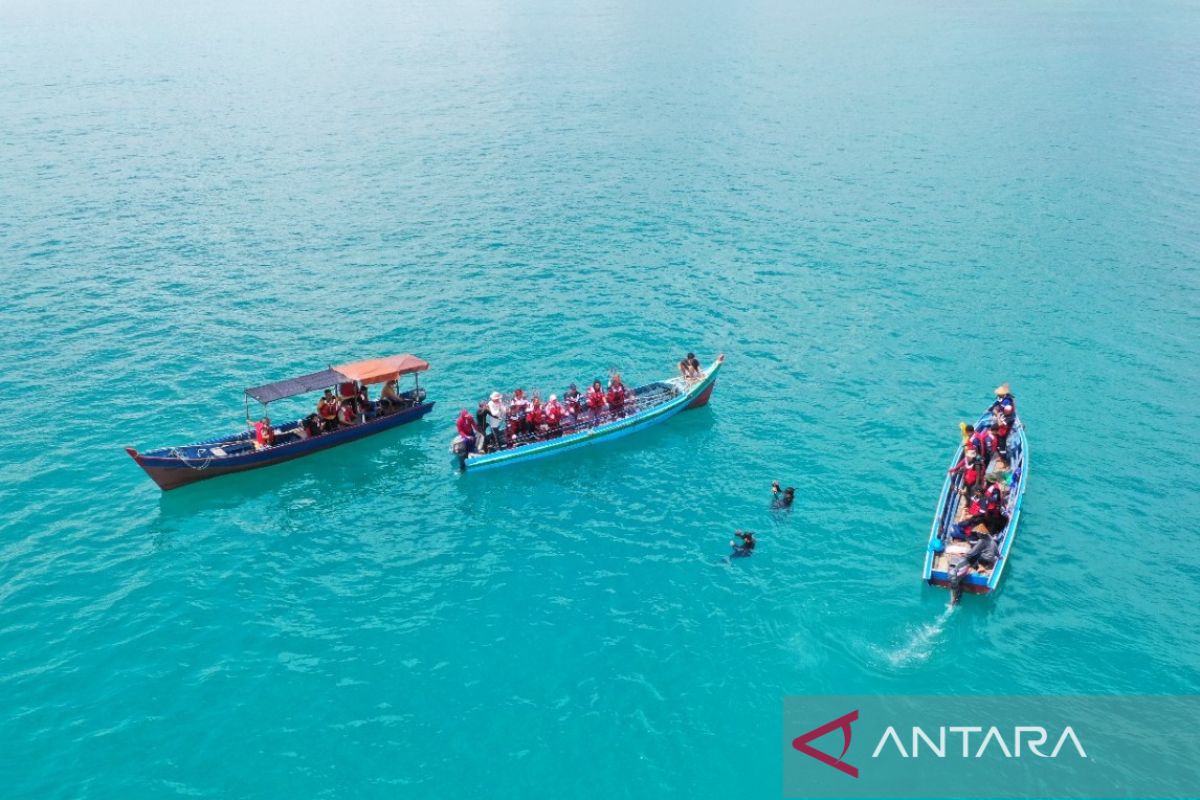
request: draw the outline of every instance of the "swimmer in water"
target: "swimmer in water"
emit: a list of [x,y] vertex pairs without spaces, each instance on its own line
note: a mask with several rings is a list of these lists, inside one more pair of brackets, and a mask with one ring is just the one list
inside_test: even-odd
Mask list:
[[794,487],[788,487],[785,489],[781,489],[778,480],[772,482],[772,492],[773,496],[772,505],[772,509],[790,509],[794,501],[794,495],[795,491]]
[[736,540],[731,540],[730,544],[734,551],[734,555],[743,556],[749,556],[753,551],[756,545],[755,533],[748,531],[735,531],[734,536],[742,541],[740,544]]

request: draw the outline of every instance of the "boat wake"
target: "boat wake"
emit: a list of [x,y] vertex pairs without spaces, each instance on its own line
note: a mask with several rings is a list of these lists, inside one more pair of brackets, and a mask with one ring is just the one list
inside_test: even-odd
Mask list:
[[924,662],[930,657],[951,616],[955,613],[957,606],[946,606],[938,617],[933,622],[924,624],[910,630],[908,640],[895,649],[884,653],[887,660],[894,667],[904,667]]

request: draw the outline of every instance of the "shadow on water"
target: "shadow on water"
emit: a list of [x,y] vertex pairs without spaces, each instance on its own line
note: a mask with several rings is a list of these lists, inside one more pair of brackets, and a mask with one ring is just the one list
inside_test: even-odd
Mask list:
[[427,431],[414,430],[400,431],[394,438],[384,434],[353,442],[265,468],[218,477],[161,493],[159,500],[159,519],[167,520],[218,510],[235,508],[273,496],[283,498],[303,496],[307,501],[319,504],[331,499],[370,492],[424,465],[429,459],[428,450],[422,446],[421,438]]

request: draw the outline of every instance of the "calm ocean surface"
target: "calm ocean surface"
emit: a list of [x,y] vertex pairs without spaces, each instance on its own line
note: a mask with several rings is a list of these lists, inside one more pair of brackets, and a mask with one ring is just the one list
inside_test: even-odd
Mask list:
[[[8,415],[0,434],[0,778],[4,797],[778,797],[782,780],[779,742],[784,694],[954,692],[1016,693],[1200,692],[1196,393],[1200,388],[1200,7],[1183,3],[637,3],[633,2],[75,3],[3,0],[0,4],[0,262],[5,288],[0,366]],[[178,443],[240,426],[242,388],[350,359],[404,351],[426,357],[435,412],[419,424],[283,466],[162,494],[121,449]],[[685,350],[729,359],[711,406],[610,446],[461,480],[446,453],[455,411],[495,388],[559,389],[619,367],[633,384],[669,375]],[[918,582],[928,527],[961,420],[979,413],[999,381],[1011,381],[1028,427],[1032,464],[1018,543],[1000,594],[943,616],[947,596]],[[733,565],[723,559],[735,526],[760,532],[759,552]],[[799,488],[795,513],[774,519],[768,509],[771,478]]]

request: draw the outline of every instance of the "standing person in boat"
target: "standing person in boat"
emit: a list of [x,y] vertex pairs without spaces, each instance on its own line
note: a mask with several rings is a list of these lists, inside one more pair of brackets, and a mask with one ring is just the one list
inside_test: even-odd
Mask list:
[[[756,538],[754,533],[749,531],[742,532],[739,530],[734,533],[736,539],[730,541],[734,556],[750,556],[756,547]],[[740,542],[735,540],[740,538]]]
[[962,483],[960,491],[964,497],[973,495],[984,475],[984,470],[978,452],[972,448],[968,448],[959,462],[948,470],[948,474],[962,474]]
[[463,449],[465,454],[469,454],[475,452],[476,438],[476,429],[474,420],[470,412],[464,407],[460,412],[459,416],[456,422],[456,429],[460,437]]
[[338,425],[338,402],[334,396],[331,389],[326,389],[323,395],[318,402],[316,412],[322,421],[322,426],[324,431],[328,432],[336,429]]
[[554,438],[561,435],[561,426],[566,413],[564,406],[559,402],[556,394],[551,394],[547,403],[544,409],[545,419],[549,437]]
[[619,418],[625,416],[624,408],[627,400],[628,391],[622,382],[621,377],[619,373],[615,373],[611,378],[606,397],[607,404],[614,418]]
[[367,384],[361,384],[358,389],[355,401],[358,411],[365,416],[375,409],[375,403],[370,400],[369,395],[369,388]]
[[517,388],[514,392],[509,408],[510,425],[514,439],[518,436],[528,432],[528,421],[527,417],[529,402],[525,395],[523,388]]
[[605,394],[600,380],[595,380],[587,393],[587,406],[591,416],[593,426],[599,423],[605,404]]
[[494,448],[498,450],[503,448],[506,443],[506,429],[508,410],[503,401],[503,397],[499,391],[493,391],[487,404],[487,422],[490,427]]
[[488,414],[487,409],[487,401],[480,400],[478,404],[477,409],[474,416],[478,441],[477,440],[478,449],[483,452],[487,452],[489,449],[488,445],[489,441],[489,431],[490,427],[487,418]]
[[696,380],[702,378],[702,371],[700,363],[696,358],[694,352],[689,352],[684,359],[680,361],[678,366],[681,376],[688,380]]
[[990,464],[991,460],[997,449],[997,441],[989,426],[974,432],[968,442],[968,448],[973,449],[978,453],[985,472]]
[[529,430],[535,438],[543,438],[545,431],[545,413],[539,396],[536,392],[533,396],[527,415],[527,421]]
[[264,415],[261,420],[255,423],[255,448],[259,450],[273,446],[275,444],[276,432],[272,426],[268,416]]
[[794,501],[794,495],[795,491],[794,487],[789,487],[781,490],[778,480],[772,482],[772,508],[781,510],[784,509],[790,509]]
[[573,425],[577,423],[582,407],[582,402],[581,395],[575,383],[571,383],[568,389],[564,394],[563,401],[568,424]]

